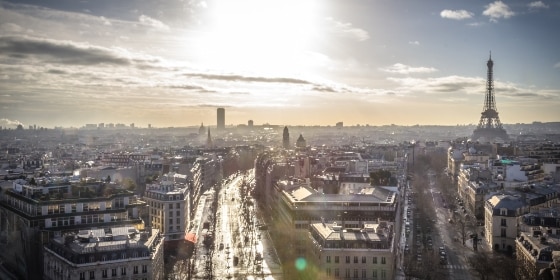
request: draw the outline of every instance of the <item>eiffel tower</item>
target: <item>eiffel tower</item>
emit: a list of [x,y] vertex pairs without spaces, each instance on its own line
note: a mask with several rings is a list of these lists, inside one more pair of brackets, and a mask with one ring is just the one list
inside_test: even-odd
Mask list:
[[500,122],[499,116],[495,102],[493,75],[493,62],[491,58],[491,52],[490,57],[487,63],[487,79],[484,106],[478,126],[474,131],[471,140],[476,141],[486,140],[484,142],[494,142],[498,140],[506,141],[510,138]]

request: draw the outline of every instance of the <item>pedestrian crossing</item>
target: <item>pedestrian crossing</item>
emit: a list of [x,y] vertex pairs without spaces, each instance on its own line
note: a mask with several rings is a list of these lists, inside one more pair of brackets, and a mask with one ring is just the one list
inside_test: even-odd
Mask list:
[[444,265],[440,266],[442,267],[449,270],[467,270],[470,268],[466,265],[455,265],[449,264],[448,265]]

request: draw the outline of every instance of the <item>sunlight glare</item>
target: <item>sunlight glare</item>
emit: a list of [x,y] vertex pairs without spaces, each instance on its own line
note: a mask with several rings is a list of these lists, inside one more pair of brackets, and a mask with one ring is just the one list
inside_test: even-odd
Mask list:
[[293,73],[304,70],[313,61],[309,57],[316,25],[314,1],[278,0],[240,0],[236,1],[226,0],[215,3],[210,9],[210,24],[200,45],[201,62],[209,67],[222,69],[226,71],[256,71],[267,74]]

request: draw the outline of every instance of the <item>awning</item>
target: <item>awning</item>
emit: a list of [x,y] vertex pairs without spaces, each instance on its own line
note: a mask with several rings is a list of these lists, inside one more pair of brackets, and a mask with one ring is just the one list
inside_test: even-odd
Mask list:
[[193,242],[191,243],[196,243],[197,238],[195,233],[187,233],[185,236],[185,240],[188,241]]

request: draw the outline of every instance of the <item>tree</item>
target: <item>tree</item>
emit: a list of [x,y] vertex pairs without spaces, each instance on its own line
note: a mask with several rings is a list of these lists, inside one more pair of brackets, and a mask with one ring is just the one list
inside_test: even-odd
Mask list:
[[134,191],[136,190],[137,186],[136,184],[132,179],[128,178],[124,181],[124,185],[127,190],[135,192]]
[[454,218],[455,226],[458,230],[461,235],[462,240],[462,244],[465,245],[466,243],[467,236],[471,233],[476,233],[476,220],[471,216],[467,214],[457,212],[454,214]]
[[491,274],[494,274],[494,267],[491,261],[491,255],[486,252],[476,252],[467,258],[467,262],[473,271],[478,274],[480,280],[489,280]]
[[31,179],[29,183],[31,185],[32,185],[36,186],[37,184],[34,177],[32,178]]
[[110,183],[111,181],[111,177],[112,176],[108,175],[105,181],[106,183]]

